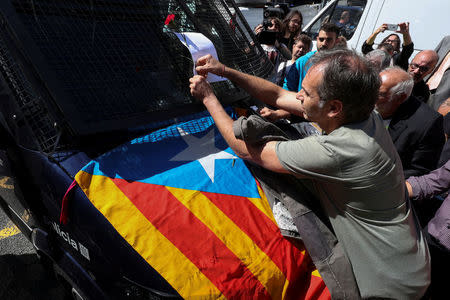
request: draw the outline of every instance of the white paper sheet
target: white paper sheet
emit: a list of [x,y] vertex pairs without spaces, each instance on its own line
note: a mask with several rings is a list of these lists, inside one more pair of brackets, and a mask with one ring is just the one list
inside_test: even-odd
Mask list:
[[[188,49],[191,54],[192,58],[194,62],[194,69],[193,71],[195,75],[197,74],[195,70],[195,63],[197,59],[205,55],[210,54],[215,58],[218,59],[216,50],[213,44],[207,37],[200,33],[192,32],[188,32],[178,33],[174,32],[179,39]],[[227,80],[226,78],[209,73],[207,77],[207,82],[214,82]]]

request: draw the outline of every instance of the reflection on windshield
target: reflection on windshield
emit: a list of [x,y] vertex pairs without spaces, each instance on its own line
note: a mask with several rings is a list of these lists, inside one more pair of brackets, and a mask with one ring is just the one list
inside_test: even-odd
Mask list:
[[348,41],[353,35],[359,22],[367,2],[366,0],[342,0],[340,1],[336,1],[336,3],[328,8],[328,9],[313,25],[309,30],[308,33],[314,40],[317,36],[321,25],[326,22],[330,22],[336,24],[340,29],[340,35],[346,38]]

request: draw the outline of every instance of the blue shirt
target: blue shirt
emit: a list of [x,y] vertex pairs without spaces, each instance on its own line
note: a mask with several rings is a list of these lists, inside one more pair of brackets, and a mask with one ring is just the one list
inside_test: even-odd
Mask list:
[[307,62],[311,56],[312,56],[318,51],[311,51],[296,60],[295,65],[291,67],[289,72],[285,78],[283,86],[283,89],[297,92],[301,90],[301,85],[304,78],[310,66]]

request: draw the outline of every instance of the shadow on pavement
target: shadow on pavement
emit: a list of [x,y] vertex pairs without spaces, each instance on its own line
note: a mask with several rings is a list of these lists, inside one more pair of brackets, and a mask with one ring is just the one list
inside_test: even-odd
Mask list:
[[0,256],[0,299],[5,300],[20,300],[43,299],[53,299],[57,300],[70,299],[65,294],[64,288],[40,262],[35,254],[26,254],[22,255],[4,255]]

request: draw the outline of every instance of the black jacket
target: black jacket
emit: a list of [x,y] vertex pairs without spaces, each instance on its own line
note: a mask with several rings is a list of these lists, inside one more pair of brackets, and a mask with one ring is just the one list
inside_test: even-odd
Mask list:
[[428,87],[423,80],[422,80],[415,84],[414,85],[412,92],[412,96],[416,97],[417,99],[423,101],[421,102],[427,103],[428,100],[430,95],[430,92]]
[[402,162],[405,178],[412,176],[419,176],[428,173],[436,168],[445,140],[443,128],[443,117],[424,103],[412,96],[401,104],[393,116],[388,129],[394,144],[398,152]]

